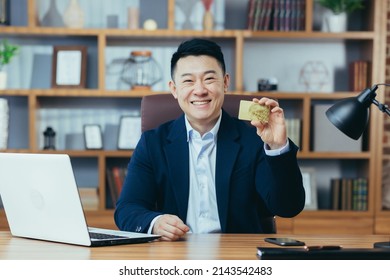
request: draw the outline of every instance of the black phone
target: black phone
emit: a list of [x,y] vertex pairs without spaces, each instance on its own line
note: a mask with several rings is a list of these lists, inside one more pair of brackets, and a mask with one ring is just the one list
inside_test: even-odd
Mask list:
[[297,239],[287,238],[265,238],[264,240],[267,242],[282,246],[303,246],[306,244],[302,241],[296,240]]

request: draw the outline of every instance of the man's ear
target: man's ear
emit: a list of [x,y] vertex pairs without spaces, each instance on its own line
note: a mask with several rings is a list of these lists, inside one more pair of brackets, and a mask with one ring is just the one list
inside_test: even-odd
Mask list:
[[225,93],[226,93],[229,87],[230,81],[230,76],[229,74],[225,74],[224,79],[224,89]]
[[169,87],[171,92],[175,99],[177,99],[177,89],[175,84],[174,81],[170,80],[172,81],[169,81]]

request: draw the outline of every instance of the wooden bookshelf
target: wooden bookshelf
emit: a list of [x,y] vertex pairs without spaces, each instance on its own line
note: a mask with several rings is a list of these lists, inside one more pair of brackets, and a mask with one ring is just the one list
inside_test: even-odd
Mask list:
[[[369,127],[364,139],[366,144],[362,152],[351,153],[329,152],[315,152],[312,148],[312,104],[324,102],[333,103],[340,99],[355,96],[358,92],[350,92],[343,89],[331,93],[290,91],[262,92],[247,89],[246,74],[249,70],[246,64],[248,58],[247,47],[253,44],[261,47],[264,41],[273,43],[288,53],[290,43],[307,43],[307,49],[313,43],[345,42],[346,46],[353,45],[360,58],[368,59],[371,63],[371,83],[379,83],[384,81],[385,75],[386,27],[387,1],[375,0],[369,2],[363,21],[367,23],[364,30],[337,33],[321,32],[313,29],[314,13],[314,0],[306,0],[305,19],[305,28],[300,31],[253,31],[243,28],[207,31],[193,30],[175,30],[175,0],[166,0],[167,28],[150,31],[107,28],[85,28],[79,29],[47,27],[40,27],[37,22],[36,0],[28,1],[26,14],[27,26],[0,26],[0,36],[5,38],[41,42],[47,44],[58,39],[76,41],[89,40],[97,50],[89,56],[94,56],[97,66],[95,86],[89,86],[85,89],[14,89],[0,90],[0,97],[25,99],[29,131],[20,133],[28,138],[28,146],[20,149],[11,148],[4,152],[43,152],[38,145],[38,122],[36,115],[43,100],[55,100],[61,98],[79,98],[87,109],[89,100],[98,98],[127,100],[134,99],[140,100],[144,95],[163,93],[170,94],[166,91],[107,90],[106,85],[106,49],[118,42],[123,45],[130,45],[134,42],[148,44],[155,44],[161,41],[176,47],[178,41],[193,37],[212,38],[219,42],[224,42],[232,55],[232,74],[235,83],[231,86],[229,94],[245,94],[271,95],[287,105],[287,109],[301,118],[301,146],[298,155],[299,161],[305,166],[318,164],[322,176],[332,177],[334,171],[326,168],[331,164],[343,166],[339,170],[342,174],[344,166],[353,166],[353,173],[361,173],[369,179],[368,196],[368,210],[363,212],[351,211],[335,211],[323,209],[316,211],[304,211],[294,219],[278,219],[279,227],[283,233],[389,233],[390,213],[381,210],[381,169],[378,165],[382,158],[381,149],[382,145],[381,130],[382,117],[380,111],[372,109]],[[62,150],[53,152],[66,153],[75,158],[94,158],[97,163],[99,202],[99,211],[87,211],[87,217],[95,224],[107,224],[110,228],[115,227],[112,219],[113,209],[107,209],[106,195],[107,191],[105,171],[111,159],[128,160],[131,156],[133,151],[104,150],[100,151],[78,150]],[[383,91],[378,89],[378,99],[383,99]],[[247,1],[240,1],[243,5],[247,5]],[[245,13],[239,17],[247,17]],[[226,1],[227,6],[232,1]],[[259,65],[260,68],[268,65]]]

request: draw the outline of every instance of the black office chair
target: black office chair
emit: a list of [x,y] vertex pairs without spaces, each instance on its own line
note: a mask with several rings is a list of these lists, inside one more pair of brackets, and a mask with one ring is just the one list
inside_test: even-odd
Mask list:
[[[156,127],[165,122],[178,118],[183,113],[177,102],[174,98],[172,94],[156,94],[154,95],[148,95],[143,97],[141,103],[141,128],[142,132]],[[225,95],[224,105],[223,106],[224,110],[232,116],[238,116],[239,106],[240,100],[251,100],[257,96],[243,95]],[[265,216],[261,218],[261,223],[264,233],[276,233],[276,224],[274,216]]]

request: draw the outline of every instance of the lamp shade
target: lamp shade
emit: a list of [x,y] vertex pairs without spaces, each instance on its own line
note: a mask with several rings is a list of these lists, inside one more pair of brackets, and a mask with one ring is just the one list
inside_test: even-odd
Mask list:
[[369,107],[372,102],[362,102],[357,97],[352,97],[341,100],[335,104],[326,111],[326,115],[330,122],[332,122],[338,129],[351,138],[357,140],[362,134],[365,129],[368,122],[369,116]]

